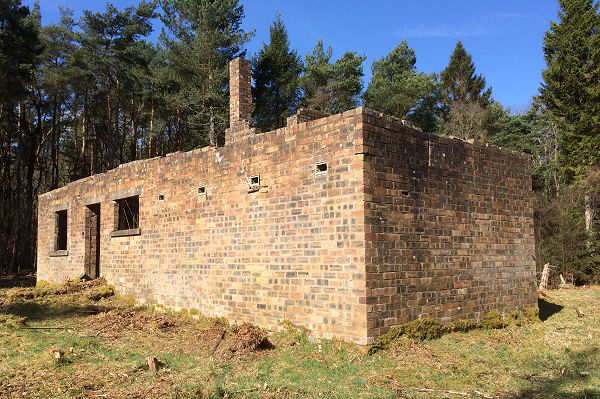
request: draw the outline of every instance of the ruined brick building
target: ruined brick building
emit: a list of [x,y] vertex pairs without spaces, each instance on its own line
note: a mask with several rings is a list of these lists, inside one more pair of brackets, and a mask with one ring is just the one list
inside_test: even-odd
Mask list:
[[217,315],[273,328],[284,318],[306,326],[319,336],[333,336],[360,343],[368,343],[392,326],[420,317],[433,317],[445,322],[457,318],[477,319],[492,309],[504,311],[536,306],[533,218],[529,161],[527,156],[497,147],[424,133],[404,125],[400,120],[363,108],[325,117],[303,109],[289,119],[287,127],[260,134],[250,126],[250,62],[238,58],[230,63],[230,123],[224,147],[206,148],[128,163],[108,172],[77,181],[39,196],[37,279],[56,282],[86,274],[91,277],[102,276],[122,294],[130,294],[141,303],[158,303],[177,308],[195,308],[207,315]]

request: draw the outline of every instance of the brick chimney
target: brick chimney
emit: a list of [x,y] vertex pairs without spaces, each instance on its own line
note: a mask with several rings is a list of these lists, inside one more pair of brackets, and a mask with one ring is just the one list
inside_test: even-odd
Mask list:
[[251,61],[238,57],[229,62],[230,84],[230,129],[236,129],[236,127],[249,127],[251,120]]

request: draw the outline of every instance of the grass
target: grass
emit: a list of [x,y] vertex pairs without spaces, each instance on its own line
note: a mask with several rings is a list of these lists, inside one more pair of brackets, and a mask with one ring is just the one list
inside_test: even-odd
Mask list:
[[[387,349],[368,356],[366,348],[334,340],[310,340],[306,330],[287,323],[283,331],[268,335],[275,348],[267,349],[251,344],[264,338],[264,332],[258,329],[229,326],[224,320],[203,317],[196,310],[189,315],[148,308],[133,308],[128,298],[115,297],[101,282],[77,282],[59,286],[46,285],[36,288],[0,288],[0,397],[121,398],[279,398],[284,397],[361,398],[461,398],[465,397],[532,398],[600,398],[600,287],[549,291],[540,301],[540,318],[546,321],[520,326],[511,325],[503,329],[448,333],[440,338],[418,342],[406,336],[398,336]],[[146,356],[156,356],[163,365],[157,372],[151,372],[145,364]],[[60,349],[65,355],[57,363],[53,354]],[[576,307],[583,313],[584,317],[577,316]]]

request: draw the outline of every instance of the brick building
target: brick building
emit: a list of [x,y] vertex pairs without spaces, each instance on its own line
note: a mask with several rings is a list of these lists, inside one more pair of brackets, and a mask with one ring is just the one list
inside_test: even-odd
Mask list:
[[262,134],[250,127],[250,62],[240,59],[231,61],[230,125],[223,148],[206,148],[128,163],[108,172],[77,181],[39,196],[38,233],[38,280],[57,282],[86,273],[90,277],[102,276],[122,294],[131,294],[141,303],[158,303],[177,308],[195,308],[204,313],[273,328],[284,318],[306,326],[319,336],[333,336],[360,343],[368,343],[392,326],[420,317],[433,317],[446,322],[456,318],[478,319],[491,310],[507,311],[536,306],[533,218],[529,161],[525,155],[480,143],[430,135],[406,126],[400,120],[363,108],[325,117],[305,109],[288,119],[288,126]]

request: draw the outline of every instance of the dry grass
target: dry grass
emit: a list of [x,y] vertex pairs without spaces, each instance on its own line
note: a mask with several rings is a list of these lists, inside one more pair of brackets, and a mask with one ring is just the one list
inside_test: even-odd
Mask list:
[[[428,397],[444,398],[483,397],[516,398],[600,398],[600,287],[550,291],[541,301],[541,317],[546,321],[521,327],[513,326],[500,330],[476,330],[465,333],[452,333],[431,341],[417,342],[402,336],[387,350],[368,356],[364,348],[334,340],[309,340],[305,330],[286,323],[284,331],[267,336],[266,332],[250,325],[230,326],[222,319],[213,319],[132,307],[128,300],[110,295],[101,280],[31,288],[0,289],[0,397],[131,398],[243,398],[277,398],[294,397],[361,398]],[[158,372],[151,372],[145,364],[146,356],[156,356],[162,364]],[[58,363],[54,356],[57,351],[64,353]],[[576,308],[585,316],[578,316]]]

